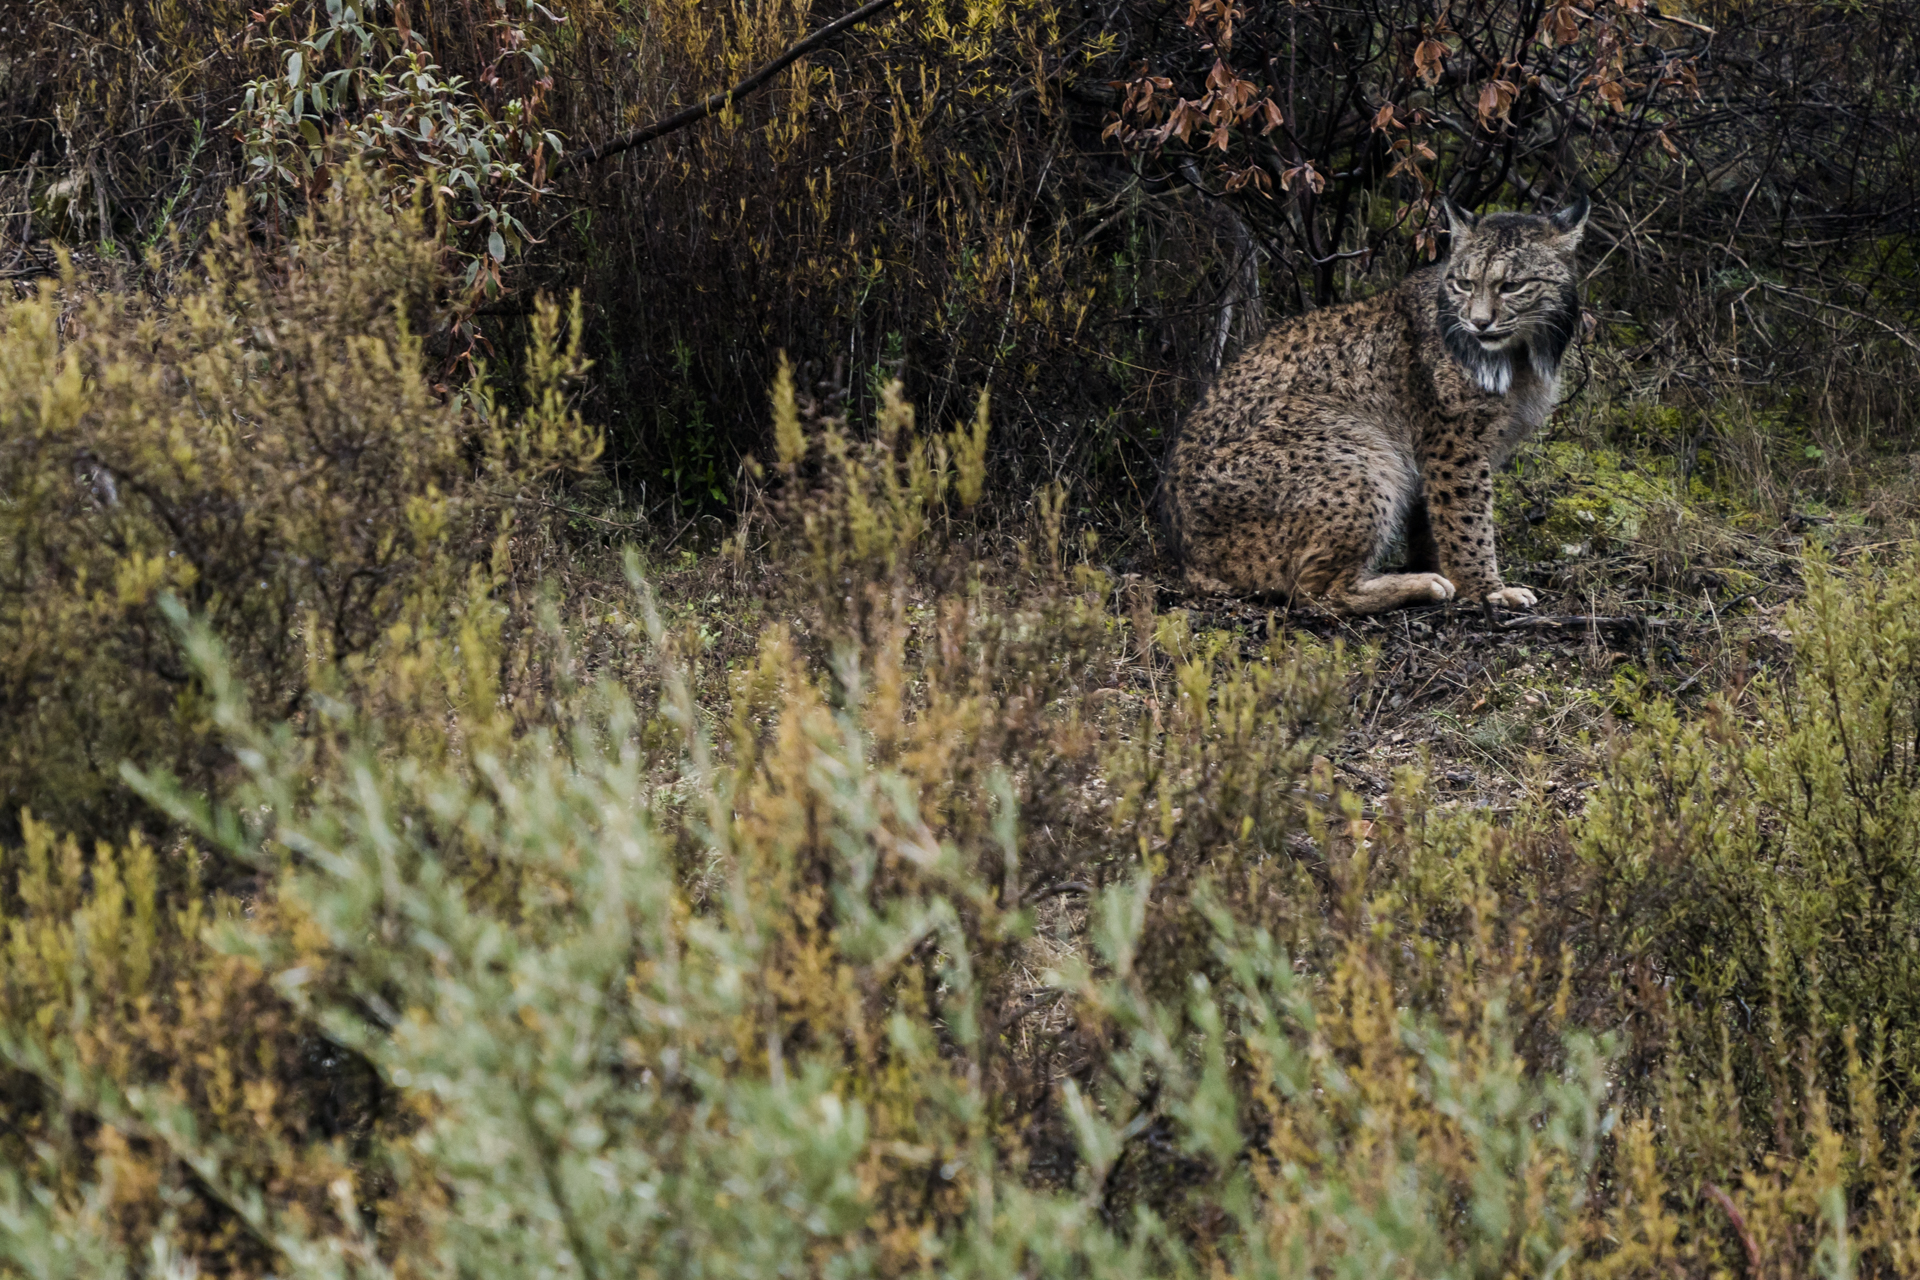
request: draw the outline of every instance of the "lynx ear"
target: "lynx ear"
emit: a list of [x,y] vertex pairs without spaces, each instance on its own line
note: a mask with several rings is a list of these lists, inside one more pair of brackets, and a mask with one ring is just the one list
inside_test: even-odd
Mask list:
[[1442,195],[1440,201],[1441,207],[1447,219],[1450,234],[1456,245],[1463,240],[1478,226],[1479,218],[1475,215],[1465,213],[1458,208],[1449,197]]
[[1584,233],[1591,208],[1591,200],[1584,194],[1578,194],[1569,205],[1551,215],[1549,221],[1560,234],[1565,247],[1569,249],[1577,247]]

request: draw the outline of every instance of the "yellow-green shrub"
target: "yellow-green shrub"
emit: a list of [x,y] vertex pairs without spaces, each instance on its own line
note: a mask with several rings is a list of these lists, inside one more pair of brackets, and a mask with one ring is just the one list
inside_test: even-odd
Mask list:
[[[1343,676],[1323,655],[1282,644],[1255,655],[1167,623],[1149,627],[1177,660],[1169,703],[1127,685],[1091,700],[1141,638],[1108,611],[1102,575],[1039,566],[917,610],[903,600],[853,616],[808,603],[825,580],[875,599],[942,555],[928,506],[831,450],[809,511],[865,503],[890,532],[800,583],[802,637],[777,624],[733,675],[727,741],[709,743],[696,690],[644,591],[613,620],[648,635],[660,681],[634,690],[653,727],[612,687],[555,735],[482,732],[499,635],[467,626],[465,663],[440,671],[460,754],[376,711],[390,674],[420,660],[412,649],[376,647],[359,682],[308,700],[298,724],[255,721],[256,691],[203,620],[185,632],[205,715],[237,767],[211,807],[155,770],[128,774],[223,866],[249,871],[246,912],[214,901],[153,944],[181,974],[223,974],[269,1007],[209,1006],[176,984],[154,1003],[249,1062],[242,1097],[306,1101],[289,1112],[231,1107],[168,1064],[192,1044],[100,1058],[83,1045],[134,1039],[118,1006],[73,1003],[52,943],[17,961],[0,1046],[23,1091],[15,1115],[49,1136],[0,1207],[0,1255],[21,1266],[89,1241],[97,1259],[190,1256],[245,1272],[525,1274],[537,1270],[848,1274],[1185,1271],[1211,1255],[1249,1265],[1268,1247],[1334,1261],[1352,1252],[1315,1198],[1346,1150],[1376,1151],[1376,1122],[1264,1077],[1213,1069],[1257,1035],[1286,1076],[1341,1077],[1356,1050],[1430,1102],[1487,1089],[1510,1099],[1492,1120],[1514,1142],[1542,1115],[1595,1126],[1593,1105],[1528,1083],[1499,1030],[1467,1026],[1519,970],[1476,949],[1428,985],[1472,980],[1441,1020],[1387,1008],[1401,944],[1355,917],[1324,992],[1255,936],[1262,914],[1293,882],[1269,867],[1311,803],[1304,776]],[[1351,1191],[1367,1222],[1412,1212],[1428,1252],[1522,1257],[1533,1235],[1448,1226],[1445,1206],[1467,1179],[1490,1204],[1533,1204],[1494,1159],[1459,1158],[1405,1198],[1390,1170]],[[145,870],[127,907],[104,870],[62,897],[32,887],[7,908],[21,937],[94,937],[92,921],[167,911]],[[1299,1168],[1291,1183],[1236,1171],[1236,1119],[1286,1112],[1296,1138],[1272,1149]],[[358,1081],[350,1133],[328,1132],[301,1089]],[[1103,888],[1095,945],[1073,944],[1056,978],[1039,972],[1078,931],[1072,904]],[[8,857],[19,885],[36,886],[53,837],[35,822],[32,845]],[[1216,1006],[1184,985],[1196,961],[1233,997]],[[309,1036],[340,1061],[317,1071],[284,1055]],[[885,447],[928,458],[904,420]],[[98,868],[149,863],[102,851]],[[1432,1037],[1408,1056],[1402,1028]]]
[[[213,1268],[237,1274],[1272,1274],[1429,1276],[1914,1273],[1910,989],[1886,939],[1905,936],[1917,570],[1814,582],[1795,615],[1796,678],[1694,724],[1658,704],[1638,708],[1581,815],[1439,813],[1410,775],[1370,810],[1337,788],[1327,761],[1356,664],[1306,641],[1201,631],[1072,557],[1046,518],[998,564],[965,506],[986,425],[929,440],[895,387],[872,434],[777,404],[778,467],[760,512],[773,549],[766,626],[722,675],[689,630],[668,631],[644,582],[606,587],[582,621],[526,621],[498,521],[520,489],[585,438],[558,387],[575,368],[548,308],[520,414],[481,393],[458,412],[389,388],[453,442],[442,534],[405,523],[436,488],[371,511],[408,579],[371,641],[328,650],[213,591],[188,608],[201,573],[160,582],[118,614],[84,615],[56,576],[29,585],[109,641],[139,617],[188,690],[145,731],[203,752],[129,750],[128,778],[173,828],[85,847],[30,816],[3,850],[1,1267],[31,1274]],[[285,401],[221,380],[228,416],[200,419],[163,396],[155,419],[217,460],[241,416],[292,428],[352,417],[319,389]],[[151,462],[225,539],[260,505],[282,547],[322,538],[260,478],[197,490]],[[582,695],[511,676],[531,647],[579,641],[648,651]],[[68,549],[96,526],[168,547],[146,506],[56,504],[44,458],[35,499]],[[244,370],[279,294],[265,285],[197,366]],[[60,377],[105,404],[55,346],[34,403],[59,405]],[[101,697],[160,677],[108,669]],[[128,409],[98,438],[139,443]],[[322,590],[283,566],[288,593]]]
[[535,319],[525,411],[511,414],[485,397],[452,401],[429,386],[426,348],[442,277],[417,211],[389,218],[352,183],[303,222],[284,256],[270,260],[254,250],[237,204],[217,230],[202,279],[167,296],[92,287],[74,275],[0,311],[0,653],[0,808],[11,821],[25,805],[66,829],[113,834],[128,812],[113,802],[120,759],[137,757],[208,779],[216,759],[201,748],[206,716],[153,601],[175,592],[225,636],[236,665],[264,704],[296,712],[314,687],[353,686],[376,649],[415,650],[448,630],[448,609],[458,599],[483,597],[512,571],[513,504],[549,474],[589,463],[599,445],[561,395],[581,370],[577,309],[569,336],[557,310],[544,304]]
[[[1224,896],[1197,896],[1223,980],[1162,1000],[1163,976],[1143,971],[1151,878],[1117,868],[1095,911],[1087,958],[1044,978],[1076,1003],[1077,1040],[1093,1058],[1052,1088],[1008,1033],[1027,997],[1011,979],[1036,919],[1006,892],[1023,881],[1021,817],[1003,790],[990,851],[920,800],[933,780],[908,752],[878,764],[882,725],[899,741],[898,709],[800,663],[776,631],[759,656],[773,740],[737,775],[716,770],[678,663],[665,654],[662,711],[680,728],[679,764],[646,755],[624,697],[608,689],[564,752],[542,734],[465,762],[390,756],[362,725],[316,781],[316,736],[256,726],[208,628],[192,626],[186,641],[243,772],[228,807],[206,810],[166,779],[130,774],[144,793],[262,881],[250,915],[228,914],[178,954],[205,946],[325,1037],[371,1063],[386,1101],[360,1152],[283,1120],[256,1116],[250,1131],[174,1081],[75,1053],[82,1025],[37,1029],[26,1012],[5,1021],[0,1054],[95,1135],[63,1157],[30,1162],[0,1217],[0,1255],[20,1264],[57,1238],[153,1256],[209,1256],[209,1244],[164,1207],[207,1198],[236,1241],[229,1263],[288,1274],[833,1274],[1186,1273],[1213,1256],[1236,1271],[1328,1267],[1357,1275],[1396,1255],[1405,1274],[1467,1258],[1473,1275],[1556,1257],[1573,1234],[1601,1119],[1601,1059],[1576,1046],[1565,1081],[1532,1078],[1499,1011],[1528,1001],[1524,956],[1470,945],[1442,963],[1455,1005],[1420,1013],[1394,1007],[1402,942],[1357,918],[1326,978],[1299,974],[1286,953]],[[1052,1191],[1028,1181],[1035,1121],[1051,1114],[1063,1125],[1080,1171]],[[43,934],[75,903],[89,922],[112,910],[112,889],[55,903],[35,891],[22,919]],[[124,1221],[98,1211],[123,1148],[137,1177]],[[471,875],[476,856],[520,888],[508,905]],[[669,641],[642,598],[653,643]],[[1186,1195],[1156,1184],[1183,1170]]]
[[[360,1064],[336,1061],[342,1055],[314,1037],[256,964],[211,950],[205,932],[212,920],[240,915],[239,901],[202,895],[196,860],[177,849],[163,856],[136,836],[119,848],[101,842],[90,854],[28,816],[21,845],[4,856],[9,888],[0,1017],[0,1107],[6,1131],[0,1161],[15,1178],[71,1195],[85,1178],[96,1187],[82,1216],[119,1252],[159,1230],[206,1265],[257,1269],[270,1256],[246,1233],[228,1198],[236,1187],[270,1186],[282,1212],[326,1222],[333,1213],[328,1188],[351,1170],[349,1151],[374,1120],[379,1084]],[[180,1196],[181,1180],[196,1177],[208,1194]],[[60,1232],[77,1245],[88,1233],[84,1223]]]

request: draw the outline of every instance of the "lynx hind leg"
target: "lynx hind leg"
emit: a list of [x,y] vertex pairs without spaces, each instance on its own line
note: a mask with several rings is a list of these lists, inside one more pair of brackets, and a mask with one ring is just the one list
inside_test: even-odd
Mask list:
[[1417,476],[1399,455],[1385,449],[1357,458],[1349,455],[1329,470],[1334,486],[1313,505],[1314,549],[1302,561],[1300,585],[1327,607],[1346,614],[1372,614],[1408,606],[1443,602],[1454,598],[1455,584],[1436,571],[1437,563],[1414,563],[1405,572],[1379,573],[1376,568],[1403,523],[1410,523],[1410,551],[1418,558],[1431,541]]
[[1336,584],[1323,596],[1328,605],[1344,613],[1357,615],[1377,613],[1414,605],[1441,603],[1455,596],[1454,583],[1436,573],[1390,573],[1367,576],[1355,575],[1350,582]]
[[1228,469],[1233,484],[1214,487],[1193,504],[1183,556],[1186,583],[1193,590],[1221,594],[1304,598],[1336,611],[1365,613],[1452,598],[1452,583],[1435,573],[1378,576],[1374,571],[1418,486],[1418,476],[1410,462],[1391,449],[1354,442],[1368,433],[1368,427],[1337,421],[1293,440],[1301,459],[1266,459],[1258,487],[1248,481],[1252,468]]
[[1200,595],[1231,596],[1237,594],[1230,585],[1189,565],[1185,568],[1182,576],[1184,585],[1189,592]]

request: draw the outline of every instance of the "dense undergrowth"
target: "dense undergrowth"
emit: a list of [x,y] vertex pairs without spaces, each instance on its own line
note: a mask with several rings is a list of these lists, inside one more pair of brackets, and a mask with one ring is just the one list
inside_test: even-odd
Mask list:
[[[118,5],[36,0],[0,17],[0,1018],[0,1276],[230,1276],[1920,1276],[1920,561],[1915,560],[1912,1],[1746,5],[991,0],[890,5],[694,125],[591,153],[732,85],[835,15],[802,0]],[[1345,622],[1176,595],[1150,530],[1155,460],[1181,410],[1274,317],[1378,289],[1433,250],[1432,198],[1522,209],[1579,189],[1596,196],[1587,327],[1556,418],[1498,480],[1502,564],[1583,628],[1491,630],[1460,609]]]
[[1637,444],[1683,474],[1729,479],[1768,507],[1841,500],[1913,440],[1908,420],[1915,323],[1916,78],[1920,56],[1914,0],[1772,5],[1492,0],[1240,0],[904,0],[880,9],[708,117],[621,149],[636,129],[673,120],[860,5],[811,0],[575,0],[331,0],[176,5],[25,0],[0,21],[0,284],[56,274],[58,249],[161,293],[191,275],[231,188],[242,186],[265,244],[359,164],[395,209],[425,182],[444,204],[434,230],[450,304],[423,338],[437,382],[532,341],[532,297],[582,295],[591,416],[606,427],[612,493],[591,506],[601,518],[669,525],[736,509],[745,453],[767,454],[764,395],[785,350],[806,390],[845,399],[867,418],[894,377],[943,430],[990,384],[1010,423],[989,452],[990,475],[1012,501],[1059,480],[1076,521],[1128,542],[1141,569],[1155,466],[1177,417],[1228,359],[1275,318],[1382,288],[1437,249],[1436,194],[1476,207],[1538,209],[1583,189],[1595,197],[1589,292],[1608,384],[1662,409]]
[[432,393],[417,312],[441,278],[422,222],[350,198],[323,205],[271,256],[227,223],[200,286],[158,297],[67,279],[7,308],[0,326],[6,489],[4,967],[0,998],[0,1269],[23,1275],[1575,1275],[1910,1275],[1919,1270],[1920,868],[1912,810],[1920,791],[1920,564],[1899,556],[1841,566],[1807,551],[1798,599],[1771,615],[1791,660],[1677,703],[1617,679],[1577,805],[1535,788],[1500,810],[1453,805],[1417,766],[1365,796],[1346,783],[1346,739],[1382,685],[1374,651],[1287,625],[1222,629],[1108,567],[1052,486],[1016,528],[986,500],[990,401],[951,429],[925,429],[897,386],[865,423],[781,373],[750,506],[724,553],[679,570],[659,547],[616,549],[554,532],[600,440],[570,405],[584,371],[563,309],[544,304],[517,392]]

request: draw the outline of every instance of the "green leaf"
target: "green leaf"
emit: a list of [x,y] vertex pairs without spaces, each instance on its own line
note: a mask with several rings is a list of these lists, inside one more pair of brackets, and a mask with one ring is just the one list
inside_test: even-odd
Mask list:
[[296,50],[289,55],[287,77],[288,82],[291,87],[298,89],[302,80],[303,66],[303,54],[301,50]]
[[504,263],[506,255],[506,247],[504,239],[498,229],[489,233],[488,244],[489,252],[496,261]]

